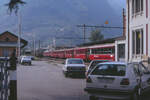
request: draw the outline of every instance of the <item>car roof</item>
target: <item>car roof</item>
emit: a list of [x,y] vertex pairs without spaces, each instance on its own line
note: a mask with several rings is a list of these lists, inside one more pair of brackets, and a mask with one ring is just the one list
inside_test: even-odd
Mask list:
[[109,62],[111,60],[93,60],[90,62],[99,61],[104,61]]
[[98,65],[105,64],[114,64],[123,65],[127,65],[127,63],[123,62],[103,62],[105,63],[101,63]]
[[84,59],[76,58],[69,58],[66,60],[82,60]]

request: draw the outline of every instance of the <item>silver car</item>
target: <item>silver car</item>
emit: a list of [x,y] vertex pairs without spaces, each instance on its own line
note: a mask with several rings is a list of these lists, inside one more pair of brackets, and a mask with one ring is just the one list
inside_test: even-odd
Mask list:
[[32,63],[32,61],[30,57],[26,56],[25,56],[21,58],[21,64],[26,64],[31,65]]
[[82,59],[70,58],[68,59],[66,59],[65,65],[63,67],[63,73],[64,73],[66,77],[72,75],[82,75],[83,76],[84,75],[85,76],[86,67],[83,60]]
[[98,100],[98,98],[114,99],[116,100],[120,99],[129,100],[138,100],[139,96],[140,98],[142,94],[147,93],[149,92],[150,88],[150,73],[146,67],[141,63],[130,63],[130,64],[119,62],[105,62],[107,63],[102,63],[97,65],[90,73],[87,78],[86,82],[86,86],[85,91],[87,91],[88,92],[90,96],[89,95],[90,100]]
[[96,65],[100,63],[109,62],[109,60],[92,60],[90,63],[86,72],[86,76],[88,76],[88,75]]

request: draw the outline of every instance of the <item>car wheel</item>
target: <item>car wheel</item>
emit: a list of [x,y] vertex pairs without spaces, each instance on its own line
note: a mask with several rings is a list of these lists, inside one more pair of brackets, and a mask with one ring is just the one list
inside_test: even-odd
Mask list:
[[94,96],[89,96],[89,100],[98,100],[98,98]]
[[136,93],[134,93],[132,99],[130,100],[138,100],[138,94]]
[[68,73],[66,72],[64,72],[65,77],[68,77]]
[[131,100],[141,100],[141,96],[139,95],[140,93],[140,89],[136,90],[133,94],[131,98]]

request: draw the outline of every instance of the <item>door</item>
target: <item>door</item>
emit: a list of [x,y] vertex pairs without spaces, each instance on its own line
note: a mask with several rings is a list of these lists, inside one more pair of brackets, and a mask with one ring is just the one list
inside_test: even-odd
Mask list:
[[2,52],[2,56],[5,57],[9,57],[10,56],[10,52],[8,48],[3,48]]

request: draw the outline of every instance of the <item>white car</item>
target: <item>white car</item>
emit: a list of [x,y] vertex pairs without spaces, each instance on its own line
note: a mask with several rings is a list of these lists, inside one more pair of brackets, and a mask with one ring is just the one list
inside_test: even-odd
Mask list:
[[98,100],[98,98],[112,99],[119,100],[117,99],[132,100],[138,100],[139,96],[140,98],[143,93],[149,93],[150,87],[150,73],[146,67],[141,63],[132,63],[128,64],[119,62],[107,62],[99,64],[98,64],[90,73],[87,78],[86,82],[86,86],[85,91],[89,93],[90,96],[89,97],[90,100]]
[[64,73],[66,77],[70,75],[84,75],[85,77],[86,67],[83,60],[82,59],[70,58],[68,59],[66,59],[65,64],[63,67],[63,73]]
[[91,69],[95,69],[94,68],[97,64],[105,62],[109,62],[109,60],[92,60],[90,63],[86,72],[86,76],[88,76],[88,74],[93,70]]
[[31,65],[32,63],[31,57],[25,56],[24,55],[21,59],[21,64],[26,64]]

